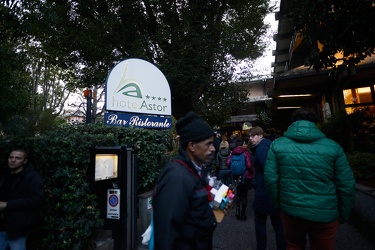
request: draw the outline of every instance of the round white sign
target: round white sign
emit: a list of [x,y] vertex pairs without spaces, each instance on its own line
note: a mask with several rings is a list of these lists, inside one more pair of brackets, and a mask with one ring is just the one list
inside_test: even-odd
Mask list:
[[154,65],[144,60],[138,59],[128,59],[121,62],[114,67],[109,74],[106,82],[105,101],[105,106],[107,111],[118,111],[144,114],[165,115],[171,115],[171,94],[168,82],[163,73]]

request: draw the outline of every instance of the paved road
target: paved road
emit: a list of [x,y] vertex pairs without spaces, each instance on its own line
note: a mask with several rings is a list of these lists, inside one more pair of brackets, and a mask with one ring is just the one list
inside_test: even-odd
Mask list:
[[[244,222],[235,219],[233,211],[219,223],[214,233],[214,250],[229,250],[233,249],[238,250],[255,250],[256,248],[255,232],[254,227],[254,218],[252,206],[253,198],[253,191],[249,191],[248,207],[246,212],[248,220]],[[375,229],[367,224],[354,212],[352,212],[349,222],[341,225],[337,236],[336,245],[336,250],[375,250]],[[268,220],[267,230],[268,232],[268,249],[272,250],[276,250],[275,239],[270,221]]]
[[[254,223],[254,218],[252,206],[253,198],[253,190],[249,192],[248,201],[248,208],[246,212],[247,217],[247,221],[243,222],[235,219],[234,210],[219,223],[214,233],[213,250],[256,250],[256,245]],[[345,224],[341,224],[336,241],[336,250],[375,250],[375,228],[370,226],[369,224],[364,221],[353,211],[350,217],[349,222]],[[275,239],[270,221],[268,220],[267,230],[268,240],[268,250],[276,250]],[[147,247],[140,244],[138,250],[143,250],[148,249]],[[311,249],[307,245],[307,250]]]

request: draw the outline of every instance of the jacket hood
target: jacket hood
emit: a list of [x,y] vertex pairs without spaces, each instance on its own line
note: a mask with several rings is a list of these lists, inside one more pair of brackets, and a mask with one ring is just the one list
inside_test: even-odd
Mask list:
[[284,136],[289,138],[294,141],[299,142],[311,142],[319,140],[326,137],[319,129],[315,123],[305,120],[298,120],[300,121],[293,122],[285,133]]
[[237,155],[238,155],[248,150],[240,146],[238,146],[234,148],[232,152],[232,154]]
[[224,147],[226,148],[223,148],[219,151],[220,155],[225,157],[230,155],[231,152],[230,151],[229,147]]

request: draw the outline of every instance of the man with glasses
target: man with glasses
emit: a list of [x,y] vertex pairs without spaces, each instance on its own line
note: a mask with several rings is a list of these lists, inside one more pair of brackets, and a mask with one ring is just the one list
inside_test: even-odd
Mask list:
[[253,204],[255,229],[257,246],[256,250],[265,250],[267,246],[267,231],[266,227],[267,223],[267,219],[269,216],[275,233],[277,250],[282,250],[286,249],[286,243],[283,226],[280,216],[279,211],[273,207],[266,190],[264,179],[264,172],[268,150],[271,144],[270,140],[263,137],[264,132],[262,128],[257,126],[258,127],[253,127],[249,130],[251,146],[250,149],[253,154],[253,165],[255,170],[254,187],[254,199]]

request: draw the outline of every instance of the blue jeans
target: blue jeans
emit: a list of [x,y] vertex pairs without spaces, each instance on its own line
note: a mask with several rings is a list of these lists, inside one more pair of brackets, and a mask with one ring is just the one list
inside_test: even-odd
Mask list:
[[7,233],[2,231],[1,233],[0,231],[0,250],[9,250],[7,249],[14,250],[26,250],[26,244],[27,236],[22,236],[18,238],[11,240],[8,239],[7,234]]
[[256,249],[259,250],[264,250],[266,249],[267,241],[267,235],[266,224],[268,216],[270,216],[270,218],[275,234],[276,240],[277,250],[285,250],[286,248],[286,242],[283,225],[282,221],[279,214],[265,214],[255,211],[254,210],[254,215],[255,229],[257,246]]
[[228,186],[230,186],[232,183],[232,177],[231,172],[228,168],[228,170],[219,170],[219,181],[220,179],[222,183]]

